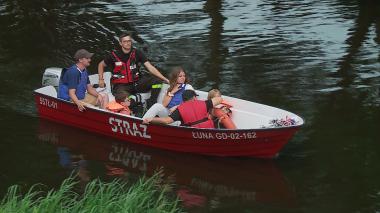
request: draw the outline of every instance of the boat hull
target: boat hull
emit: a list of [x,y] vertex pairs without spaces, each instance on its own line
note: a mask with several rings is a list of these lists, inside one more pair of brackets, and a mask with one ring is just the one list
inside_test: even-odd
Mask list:
[[299,126],[277,128],[232,130],[222,129],[201,129],[163,125],[147,124],[143,124],[141,119],[110,112],[94,108],[87,108],[84,112],[80,112],[77,108],[75,104],[55,98],[50,96],[35,92],[35,100],[39,116],[53,121],[83,129],[92,132],[105,135],[127,142],[131,142],[157,148],[181,152],[185,152],[216,156],[244,156],[264,158],[274,158],[294,134],[298,130]]

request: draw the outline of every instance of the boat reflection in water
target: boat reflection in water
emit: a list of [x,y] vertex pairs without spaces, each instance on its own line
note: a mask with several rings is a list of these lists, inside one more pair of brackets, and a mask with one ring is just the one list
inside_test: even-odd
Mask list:
[[[40,141],[48,142],[57,146],[60,164],[64,167],[70,169],[77,169],[78,175],[84,183],[96,176],[105,177],[124,177],[132,175],[139,176],[144,174],[151,175],[159,168],[163,169],[165,175],[174,177],[177,195],[184,201],[183,205],[188,208],[201,208],[214,209],[239,206],[243,208],[261,203],[277,206],[294,207],[296,202],[294,192],[272,160],[261,160],[249,158],[232,158],[210,157],[173,152],[146,147],[136,144],[123,142],[45,120],[41,118],[38,136]],[[91,165],[97,165],[97,169],[90,169]]]

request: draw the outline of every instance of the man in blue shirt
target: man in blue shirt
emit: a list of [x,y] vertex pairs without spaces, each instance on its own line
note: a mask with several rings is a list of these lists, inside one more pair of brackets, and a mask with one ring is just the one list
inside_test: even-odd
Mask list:
[[104,108],[108,102],[108,96],[105,94],[101,94],[97,92],[95,88],[92,87],[89,80],[87,69],[86,69],[90,64],[93,54],[84,49],[81,49],[76,52],[74,56],[76,63],[65,71],[62,74],[59,85],[58,94],[58,98],[74,102],[77,105],[79,110],[81,111],[85,110],[85,105],[87,104],[98,105],[102,108]]

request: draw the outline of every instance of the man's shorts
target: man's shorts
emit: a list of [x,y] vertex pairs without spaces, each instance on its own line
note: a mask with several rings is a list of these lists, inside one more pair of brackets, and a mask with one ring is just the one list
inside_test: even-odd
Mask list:
[[86,93],[85,96],[85,98],[81,100],[80,101],[96,106],[100,103],[97,103],[97,97],[94,96],[90,94]]

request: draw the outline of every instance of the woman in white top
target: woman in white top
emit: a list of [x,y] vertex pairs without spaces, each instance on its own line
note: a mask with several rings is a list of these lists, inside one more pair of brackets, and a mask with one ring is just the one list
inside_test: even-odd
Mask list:
[[194,90],[192,86],[188,84],[188,79],[184,70],[182,67],[174,67],[172,71],[169,76],[169,87],[164,96],[162,103],[157,103],[152,106],[145,114],[142,118],[154,117],[158,115],[160,117],[166,117],[178,107],[178,105],[182,103],[182,94],[184,90]]

